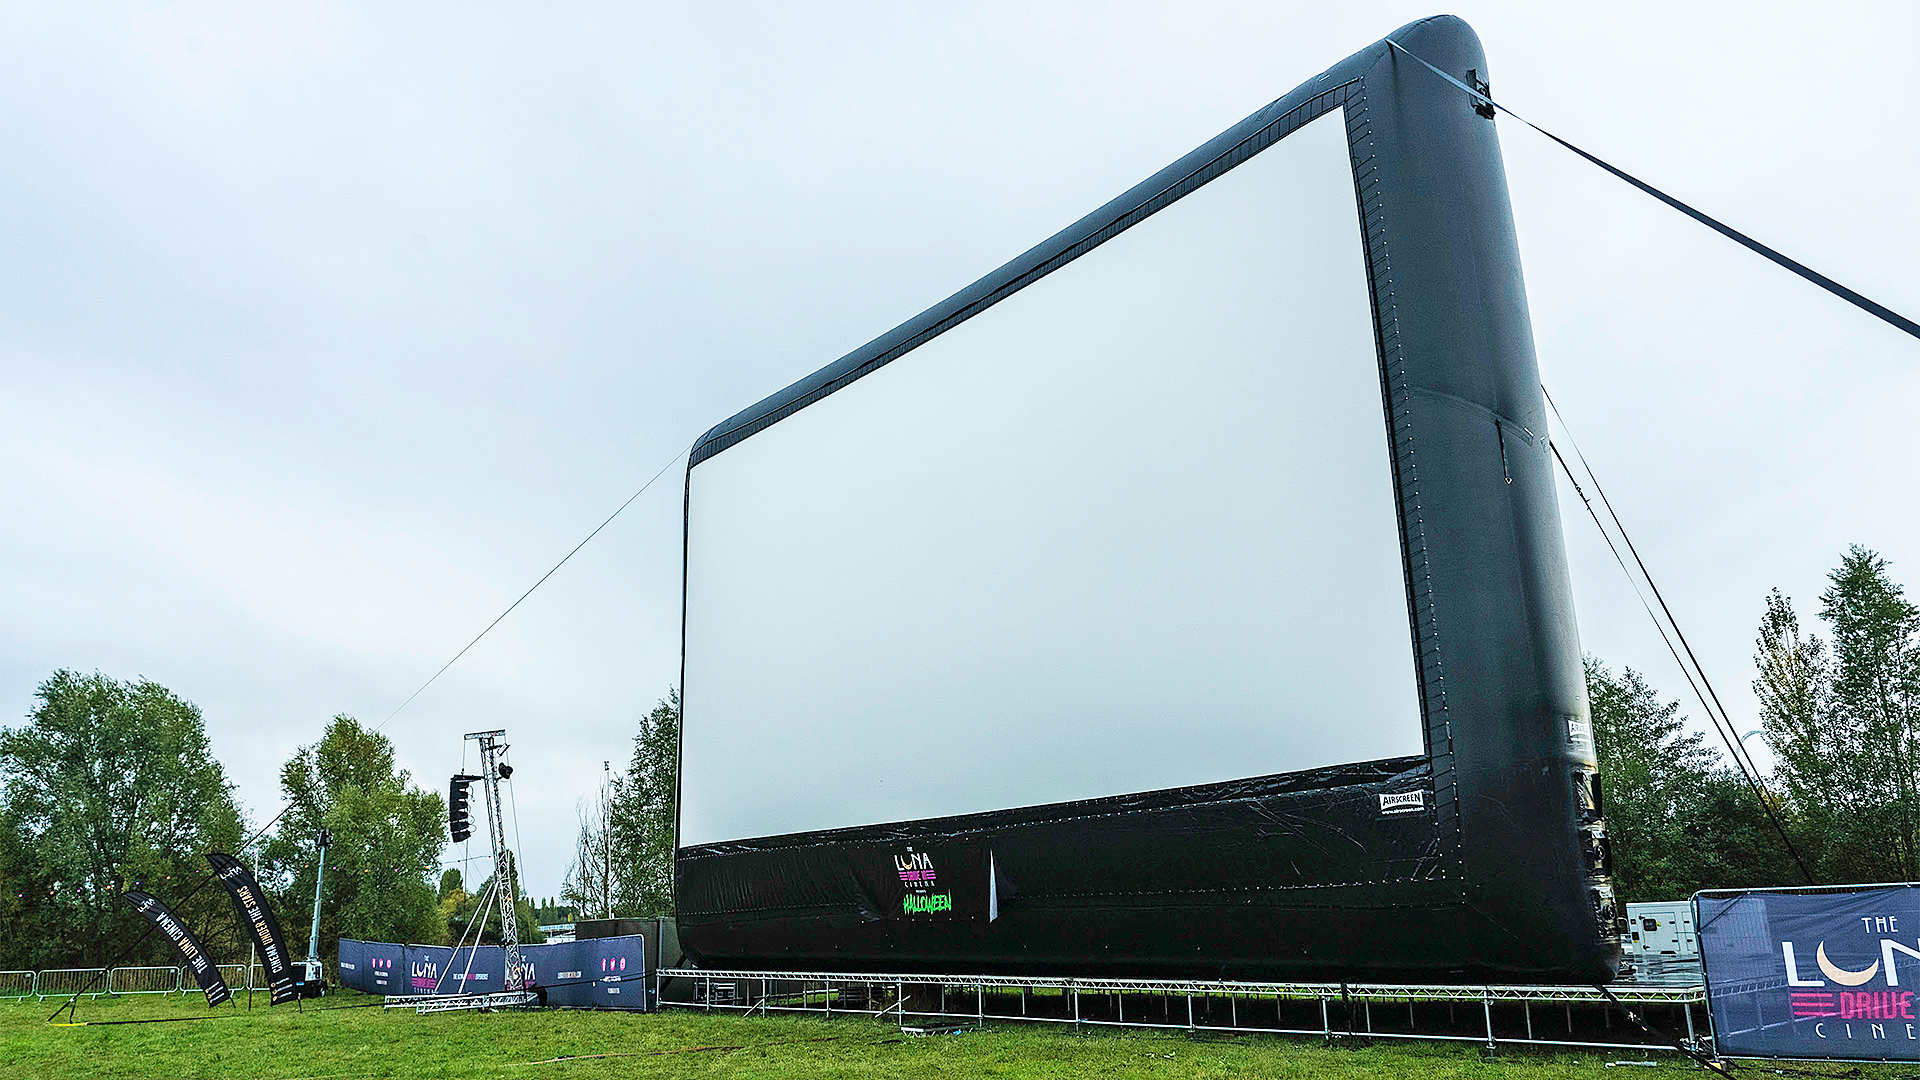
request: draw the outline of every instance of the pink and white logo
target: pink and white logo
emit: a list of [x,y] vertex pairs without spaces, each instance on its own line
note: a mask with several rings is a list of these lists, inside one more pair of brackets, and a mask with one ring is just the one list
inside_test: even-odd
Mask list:
[[911,886],[929,886],[936,883],[937,877],[930,856],[925,853],[911,852],[904,856],[894,855],[894,862],[901,881]]

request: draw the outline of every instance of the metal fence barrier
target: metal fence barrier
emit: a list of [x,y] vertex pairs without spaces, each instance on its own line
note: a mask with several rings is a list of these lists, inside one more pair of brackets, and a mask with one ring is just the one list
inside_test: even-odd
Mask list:
[[182,973],[179,967],[118,967],[108,971],[105,982],[107,993],[115,995],[142,994],[168,994],[182,990]]
[[104,968],[80,968],[76,969],[52,969],[39,971],[36,978],[34,993],[41,998],[85,993],[95,997],[107,994]]
[[[45,999],[80,994],[91,997],[149,994],[198,993],[198,985],[188,970],[180,967],[135,966],[109,969],[91,968],[33,970],[0,970],[0,1000]],[[220,975],[234,993],[268,989],[268,981],[263,964],[217,964]],[[337,971],[328,970],[329,981],[337,982]]]

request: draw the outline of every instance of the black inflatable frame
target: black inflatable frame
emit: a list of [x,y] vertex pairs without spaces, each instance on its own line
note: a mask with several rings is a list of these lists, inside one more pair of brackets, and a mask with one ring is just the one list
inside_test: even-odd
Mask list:
[[[1343,113],[1361,217],[1428,754],[1071,803],[679,848],[675,883],[681,943],[704,966],[878,970],[1596,982],[1611,980],[1620,964],[1618,925],[1581,662],[1537,368],[1496,126],[1468,96],[1381,41],[1344,60],[1040,245],[903,325],[706,432],[689,455],[688,487],[700,462],[885,365],[1063,265],[1330,111]],[[1433,17],[1396,30],[1392,40],[1473,86],[1488,82],[1477,35],[1459,18]],[[947,899],[908,881],[909,862],[934,868]]]

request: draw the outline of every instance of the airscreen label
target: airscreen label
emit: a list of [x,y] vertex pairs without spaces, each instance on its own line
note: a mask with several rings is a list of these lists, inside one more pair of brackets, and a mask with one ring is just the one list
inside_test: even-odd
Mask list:
[[1591,749],[1593,745],[1593,734],[1590,720],[1576,716],[1568,716],[1567,721],[1568,736],[1570,745],[1575,749]]
[[1383,815],[1418,811],[1425,808],[1425,792],[1417,790],[1403,793],[1383,793],[1379,795],[1380,811]]

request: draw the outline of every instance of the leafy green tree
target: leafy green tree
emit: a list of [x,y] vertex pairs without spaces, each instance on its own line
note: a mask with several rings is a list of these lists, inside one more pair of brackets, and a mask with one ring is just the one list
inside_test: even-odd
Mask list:
[[[456,888],[442,899],[442,907],[446,911],[447,931],[453,941],[471,937],[477,924],[480,944],[496,944],[500,942],[498,899],[487,895],[495,883],[491,875],[472,895]],[[518,939],[521,944],[538,944],[546,941],[546,934],[539,929],[538,911],[523,891],[515,903]],[[486,911],[480,909],[483,898],[486,902]]]
[[557,898],[551,897],[535,905],[534,915],[543,926],[559,923],[570,923],[576,920],[576,910],[572,905],[559,903]]
[[1830,574],[1819,615],[1832,629],[1832,656],[1815,636],[1802,639],[1791,604],[1774,591],[1761,625],[1755,689],[1761,700],[1764,730],[1780,762],[1778,772],[1791,795],[1823,884],[1878,880],[1910,880],[1920,869],[1920,644],[1920,612],[1888,574],[1888,562],[1875,553],[1856,544]]
[[576,839],[576,855],[562,886],[562,899],[578,908],[580,919],[599,919],[627,913],[625,907],[616,903],[616,895],[622,891],[621,883],[631,878],[629,867],[631,853],[624,850],[615,851],[606,825],[614,786],[610,781],[592,801],[582,800],[579,809],[579,828]]
[[446,926],[450,940],[458,940],[459,929],[465,925],[461,913],[471,907],[470,898],[464,887],[464,879],[460,868],[448,868],[441,875],[439,886],[436,920]]
[[321,924],[321,955],[334,955],[339,937],[391,942],[446,943],[446,928],[434,882],[446,840],[444,799],[437,793],[412,786],[409,772],[396,769],[391,741],[342,714],[333,718],[318,743],[301,748],[282,769],[282,789],[289,806],[265,852],[266,871],[285,911],[307,912],[312,901],[318,837],[322,828],[331,830],[334,840],[327,853]]
[[[1637,896],[1633,899],[1682,899],[1701,889],[1745,888],[1803,884],[1804,880],[1793,858],[1748,781],[1731,768],[1718,767],[1702,775],[1693,799],[1681,805],[1680,852],[1671,862],[1674,873],[1660,896]],[[1806,845],[1776,793],[1762,789],[1803,853]]]
[[679,692],[675,688],[640,721],[628,770],[612,781],[604,806],[583,806],[575,861],[560,899],[578,907],[578,917],[647,917],[673,912],[674,804],[678,773],[681,712]]
[[1616,676],[1596,659],[1588,656],[1585,665],[1591,716],[1604,791],[1604,814],[1613,848],[1616,886],[1627,902],[1667,899],[1693,891],[1687,884],[1699,875],[1686,827],[1696,821],[1703,794],[1701,780],[1717,763],[1701,734],[1685,731],[1677,702],[1662,702],[1640,674],[1628,668]]
[[[204,889],[189,902],[184,895],[210,873],[203,856],[210,850],[233,851],[243,840],[242,817],[222,767],[211,754],[200,709],[158,684],[144,679],[130,683],[61,669],[39,687],[26,725],[0,730],[0,901],[0,965],[16,969],[109,963],[150,925],[119,898],[126,889],[142,887],[173,907],[217,955],[233,956],[240,936],[220,889]],[[125,963],[172,963],[169,944],[154,934]]]
[[610,824],[615,844],[633,852],[626,902],[633,914],[643,916],[664,915],[673,913],[674,811],[679,765],[681,709],[680,694],[675,687],[640,723],[627,773],[616,782]]
[[1822,881],[1834,872],[1833,839],[1850,809],[1845,791],[1835,791],[1836,772],[1847,753],[1845,733],[1831,728],[1831,662],[1824,643],[1817,635],[1803,633],[1791,601],[1776,588],[1768,594],[1756,641],[1754,693],[1760,704],[1761,731],[1778,761],[1772,780],[1783,789],[1794,841]]
[[1790,601],[1775,587],[1767,597],[1756,645],[1755,662],[1758,674],[1752,687],[1761,705],[1761,717],[1769,744],[1778,751],[1784,747],[1817,747],[1829,699],[1829,670],[1823,642],[1816,636],[1802,637],[1799,621]]

